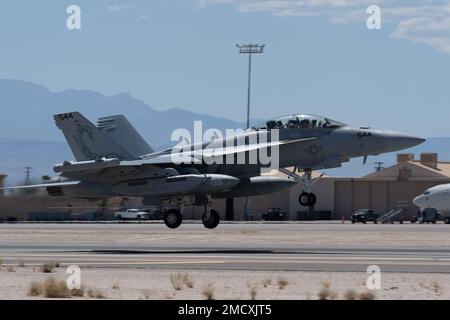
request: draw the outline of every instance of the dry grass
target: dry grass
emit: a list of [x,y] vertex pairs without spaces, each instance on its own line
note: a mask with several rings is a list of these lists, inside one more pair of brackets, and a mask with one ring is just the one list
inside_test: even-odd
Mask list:
[[71,296],[71,293],[66,284],[64,281],[58,281],[54,278],[50,276],[43,284],[42,289],[44,297],[49,298],[67,298]]
[[214,293],[215,291],[212,283],[209,283],[203,288],[201,293],[205,298],[207,300],[214,300]]
[[119,281],[114,281],[112,284],[112,288],[113,290],[117,290],[121,288],[120,287]]
[[74,297],[84,297],[84,288],[79,288],[81,289],[74,289],[70,290],[71,295]]
[[100,299],[104,299],[105,297],[104,293],[99,289],[90,289],[87,291],[87,295],[89,298]]
[[52,277],[50,277],[43,283],[33,282],[31,283],[28,291],[28,295],[33,297],[42,296],[49,298],[61,298],[80,297],[84,296],[84,288],[78,289],[71,289],[73,290],[68,289],[66,283],[63,281],[59,281]]
[[15,272],[14,267],[11,265],[10,264],[7,268],[7,272]]
[[356,300],[358,297],[358,295],[356,291],[352,289],[345,291],[344,296],[345,299],[348,300]]
[[374,293],[370,291],[365,291],[367,292],[362,292],[358,294],[359,299],[362,300],[375,300],[376,298],[375,294]]
[[54,269],[59,267],[60,265],[59,263],[53,262],[47,262],[49,263],[44,263],[41,267],[41,271],[44,273],[51,273],[55,270]]
[[171,274],[170,277],[170,281],[171,283],[173,288],[178,291],[182,290],[185,286],[189,288],[193,288],[194,286],[194,282],[193,280],[188,273],[177,273],[175,274]]
[[430,285],[430,288],[434,293],[438,294],[442,294],[443,290],[441,286],[437,280],[436,279],[432,280],[432,281]]
[[147,300],[149,300],[152,294],[152,291],[148,289],[145,289],[141,290],[141,298]]
[[287,279],[283,277],[279,277],[277,280],[278,288],[281,290],[283,290],[288,284],[289,283]]
[[176,273],[178,274],[170,274],[170,281],[172,285],[173,288],[178,291],[182,290],[184,285],[183,276],[181,273]]
[[265,288],[272,284],[272,279],[270,278],[268,278],[264,280],[263,281],[262,283],[264,288]]
[[194,282],[190,275],[187,273],[186,272],[183,276],[183,282],[187,287],[191,289],[194,288]]
[[426,282],[420,281],[418,282],[420,287],[425,289],[433,291],[434,293],[439,295],[443,293],[443,289],[438,280],[437,279],[433,279],[429,284],[425,283]]
[[258,292],[258,288],[256,284],[252,284],[248,283],[247,285],[249,289],[249,292],[251,300],[255,300]]
[[332,285],[332,282],[328,280],[324,280],[326,281],[323,281],[320,283],[322,287],[327,288],[325,289],[330,289]]
[[34,297],[41,296],[43,292],[42,291],[42,285],[36,282],[32,282],[30,285],[29,292],[28,290],[28,295]]
[[335,300],[338,296],[337,292],[331,289],[332,283],[329,281],[322,281],[321,284],[322,287],[318,294],[319,301],[320,300]]

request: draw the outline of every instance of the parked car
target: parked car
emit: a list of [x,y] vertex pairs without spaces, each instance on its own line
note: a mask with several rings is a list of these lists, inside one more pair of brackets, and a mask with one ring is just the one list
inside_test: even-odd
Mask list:
[[262,216],[262,219],[266,221],[283,221],[287,220],[287,212],[283,211],[279,208],[268,208],[266,214],[265,212]]
[[147,214],[147,219],[150,220],[163,220],[164,212],[160,209],[146,209],[144,210]]
[[354,212],[351,219],[352,223],[361,222],[365,224],[367,222],[372,222],[377,223],[377,219],[381,216],[379,214],[370,209],[359,209],[355,211]]
[[136,209],[128,209],[125,211],[121,211],[117,212],[116,211],[114,215],[116,219],[121,220],[147,220],[148,218],[148,214],[149,213],[144,210]]

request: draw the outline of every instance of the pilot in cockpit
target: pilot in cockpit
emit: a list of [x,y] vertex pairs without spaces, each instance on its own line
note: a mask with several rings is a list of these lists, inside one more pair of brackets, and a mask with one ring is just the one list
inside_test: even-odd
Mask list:
[[308,119],[303,119],[305,120],[301,120],[299,124],[299,127],[302,128],[309,128],[310,126],[310,120]]
[[299,124],[299,120],[297,119],[290,119],[287,124],[286,127],[289,128],[298,128]]

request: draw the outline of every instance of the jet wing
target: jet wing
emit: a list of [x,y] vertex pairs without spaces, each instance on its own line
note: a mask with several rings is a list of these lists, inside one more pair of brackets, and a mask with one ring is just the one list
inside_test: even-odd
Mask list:
[[[123,180],[123,176],[138,171],[145,172],[153,177],[170,176],[179,174],[174,167],[174,156],[169,150],[161,155],[160,151],[152,156],[151,154],[140,160],[120,160],[115,158],[111,159],[102,159],[94,161],[76,162],[67,162],[63,164],[55,166],[54,171],[61,173],[66,177],[73,179],[81,179],[91,177],[106,179],[110,179],[109,182],[117,180]],[[205,159],[231,155],[235,155],[283,145],[312,141],[318,139],[317,137],[299,139],[278,141],[233,147],[215,148],[207,148],[200,150],[186,151],[176,155],[177,162],[187,164],[201,164]]]
[[29,189],[41,188],[52,187],[57,187],[70,186],[77,185],[81,182],[79,181],[69,181],[67,182],[50,183],[44,184],[28,185],[24,186],[8,187],[0,188],[0,190],[10,190]]
[[[319,137],[312,137],[310,138],[306,138],[291,140],[286,140],[255,144],[245,145],[236,147],[232,146],[228,147],[212,148],[207,148],[197,151],[186,151],[180,150],[180,156],[177,155],[177,161],[184,163],[201,163],[203,158],[212,158],[230,155],[233,154],[237,155],[243,153],[250,152],[273,147],[278,147],[284,145],[317,140]],[[170,154],[157,155],[153,157],[150,155],[143,160],[131,161],[122,161],[119,165],[141,165],[152,164],[157,165],[168,164],[172,164],[173,155],[169,153]]]
[[236,147],[214,148],[208,148],[203,150],[203,156],[206,157],[212,157],[210,158],[224,156],[234,154],[239,155],[237,154],[255,151],[262,149],[270,148],[274,147],[278,147],[282,145],[292,144],[301,142],[312,141],[318,139],[316,136],[311,138],[306,138],[291,140],[277,141],[264,143],[245,145]]

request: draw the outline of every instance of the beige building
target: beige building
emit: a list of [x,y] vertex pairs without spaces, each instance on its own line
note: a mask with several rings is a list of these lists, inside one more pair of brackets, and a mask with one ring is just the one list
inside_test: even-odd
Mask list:
[[[260,219],[261,214],[269,207],[279,207],[284,210],[288,211],[291,220],[318,219],[342,219],[343,215],[347,220],[354,209],[370,208],[382,213],[386,213],[390,209],[397,206],[406,204],[406,209],[408,216],[417,215],[418,208],[412,203],[412,199],[434,185],[450,183],[450,162],[439,161],[437,153],[420,154],[420,159],[414,159],[414,154],[399,154],[395,165],[359,178],[334,177],[324,176],[314,185],[314,192],[319,198],[313,212],[308,212],[307,208],[301,206],[298,202],[298,196],[303,190],[303,185],[299,184],[288,190],[271,195],[251,198],[251,210],[256,214],[255,219]],[[242,218],[243,207],[240,201],[235,201],[235,209],[237,218]]]

